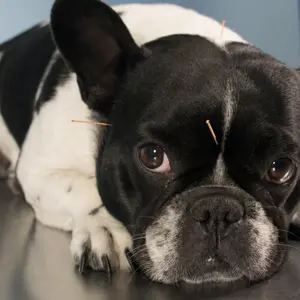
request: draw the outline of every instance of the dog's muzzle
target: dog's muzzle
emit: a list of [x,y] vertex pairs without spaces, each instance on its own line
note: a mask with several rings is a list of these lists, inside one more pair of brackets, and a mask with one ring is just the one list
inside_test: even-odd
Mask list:
[[270,265],[276,252],[276,245],[278,241],[278,230],[269,218],[261,204],[244,191],[236,187],[202,186],[186,190],[169,199],[160,211],[139,235],[133,248],[133,256],[145,274],[152,279],[166,283],[185,282],[189,283],[220,282],[230,282],[245,278],[249,281],[264,278],[270,269]]

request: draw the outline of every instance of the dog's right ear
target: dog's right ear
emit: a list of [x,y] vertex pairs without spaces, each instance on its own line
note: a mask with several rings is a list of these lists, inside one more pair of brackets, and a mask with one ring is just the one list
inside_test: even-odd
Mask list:
[[127,28],[117,13],[107,5],[97,0],[56,0],[51,11],[51,29],[54,40],[63,57],[70,68],[76,73],[81,95],[83,100],[90,108],[98,111],[104,114],[108,114],[111,108],[115,92],[122,77],[127,70],[133,67],[136,63],[144,58],[142,49],[137,46]]

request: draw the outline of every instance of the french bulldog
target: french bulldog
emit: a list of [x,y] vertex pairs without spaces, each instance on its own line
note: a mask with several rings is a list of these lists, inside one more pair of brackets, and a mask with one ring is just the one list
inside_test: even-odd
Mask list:
[[[76,264],[82,273],[87,267],[108,272],[135,267],[151,280],[169,284],[186,284],[233,285],[241,281],[253,283],[267,279],[279,271],[287,255],[289,230],[299,222],[300,78],[297,70],[289,67],[246,41],[236,33],[207,17],[173,5],[135,5],[111,7],[97,0],[56,0],[53,6],[49,25],[36,26],[0,46],[1,151],[10,179],[16,178],[27,202],[31,205],[38,220],[43,224],[72,232],[71,251]],[[71,120],[87,121],[91,123],[75,123]]]

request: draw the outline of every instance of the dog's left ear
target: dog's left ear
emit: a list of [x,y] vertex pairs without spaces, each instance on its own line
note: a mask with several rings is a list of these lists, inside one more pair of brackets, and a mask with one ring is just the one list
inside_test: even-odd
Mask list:
[[118,87],[119,82],[126,71],[131,68],[139,61],[144,58],[143,52],[141,48],[137,46],[127,28],[117,13],[107,5],[97,0],[56,0],[51,11],[51,28],[53,37],[56,44],[67,64],[76,74],[82,98],[85,103],[92,109],[108,114],[112,105],[114,95]]

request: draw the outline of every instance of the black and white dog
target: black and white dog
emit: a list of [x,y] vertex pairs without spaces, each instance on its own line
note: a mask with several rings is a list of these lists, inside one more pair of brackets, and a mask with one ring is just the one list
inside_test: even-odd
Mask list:
[[[220,284],[244,281],[256,282],[269,277],[279,270],[286,256],[288,231],[291,224],[296,223],[300,189],[299,176],[300,144],[300,78],[297,72],[251,45],[226,27],[221,36],[221,25],[215,21],[192,11],[170,5],[135,5],[111,7],[97,0],[57,0],[52,8],[50,32],[48,25],[35,27],[0,46],[0,99],[1,107],[0,130],[0,149],[10,175],[15,173],[26,199],[32,206],[38,220],[46,225],[72,231],[71,251],[81,270],[86,265],[98,270],[113,268],[128,269],[127,248],[131,253],[131,259],[150,279],[166,283]],[[110,126],[71,123],[71,119],[107,122]],[[216,140],[212,136],[206,120],[210,121]]]

